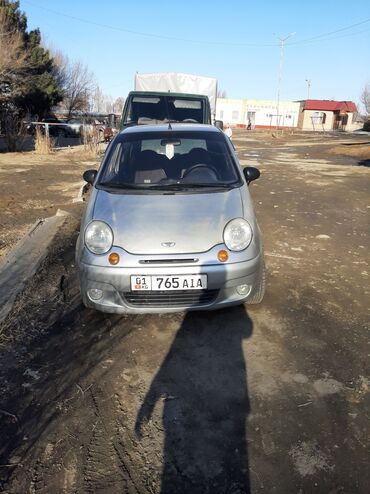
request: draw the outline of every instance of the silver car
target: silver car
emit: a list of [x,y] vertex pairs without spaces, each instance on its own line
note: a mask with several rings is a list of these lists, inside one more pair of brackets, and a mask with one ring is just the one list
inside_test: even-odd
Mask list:
[[116,136],[108,148],[99,170],[86,170],[83,178],[93,186],[91,194],[82,222],[76,253],[82,298],[85,306],[109,313],[149,313],[215,309],[245,303],[259,303],[263,298],[265,287],[265,272],[262,240],[248,188],[250,182],[259,177],[259,170],[251,167],[241,169],[232,144],[222,131],[210,125],[170,124],[150,126],[137,126],[126,129]]

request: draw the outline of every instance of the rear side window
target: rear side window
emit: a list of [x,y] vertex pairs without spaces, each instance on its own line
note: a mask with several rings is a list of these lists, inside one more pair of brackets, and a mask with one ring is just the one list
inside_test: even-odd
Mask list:
[[171,121],[174,122],[182,122],[205,123],[205,102],[203,99],[189,98],[183,98],[168,96],[134,96],[129,103],[127,115],[125,123],[152,124]]

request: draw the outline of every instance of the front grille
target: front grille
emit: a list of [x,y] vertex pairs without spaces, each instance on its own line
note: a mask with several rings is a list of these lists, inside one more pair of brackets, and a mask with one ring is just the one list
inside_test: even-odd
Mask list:
[[217,297],[219,290],[186,290],[184,291],[163,291],[131,292],[126,292],[122,294],[128,304],[133,306],[140,307],[164,308],[169,307],[189,307],[206,305],[212,303]]
[[199,259],[198,258],[178,259],[172,258],[170,259],[157,259],[139,260],[140,265],[141,264],[182,264],[195,263],[199,261]]

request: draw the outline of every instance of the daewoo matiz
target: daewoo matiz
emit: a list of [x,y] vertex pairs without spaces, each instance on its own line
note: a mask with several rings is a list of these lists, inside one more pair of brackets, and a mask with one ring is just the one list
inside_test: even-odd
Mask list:
[[241,169],[232,144],[222,131],[210,125],[169,124],[150,126],[137,126],[126,129],[116,136],[108,148],[99,170],[87,170],[83,178],[92,185],[91,195],[82,221],[76,252],[82,298],[86,306],[110,313],[137,313],[170,312],[186,310],[210,310],[243,303],[259,303],[263,298],[265,286],[265,272],[261,234],[257,223],[248,188],[250,182],[259,177],[259,170],[251,167]]

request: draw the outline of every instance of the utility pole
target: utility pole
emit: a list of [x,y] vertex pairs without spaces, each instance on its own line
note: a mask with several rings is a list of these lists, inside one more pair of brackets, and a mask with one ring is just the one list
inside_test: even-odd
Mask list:
[[307,79],[305,80],[307,84],[307,98],[309,101],[310,97],[310,94],[311,80]]
[[285,42],[291,37],[296,34],[295,32],[291,33],[284,38],[281,38],[275,34],[275,35],[280,42],[280,59],[279,70],[278,81],[277,102],[277,129],[279,125],[280,107],[280,97],[282,81],[283,73],[284,48]]

